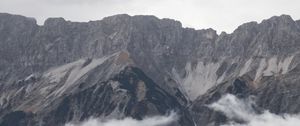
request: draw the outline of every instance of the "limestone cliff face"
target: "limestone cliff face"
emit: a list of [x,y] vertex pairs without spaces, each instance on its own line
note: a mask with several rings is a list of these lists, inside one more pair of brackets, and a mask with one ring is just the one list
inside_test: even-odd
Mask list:
[[[300,21],[295,21],[288,15],[275,16],[260,23],[254,22],[246,23],[240,26],[232,34],[222,33],[218,35],[213,29],[197,30],[190,28],[183,28],[180,22],[169,19],[159,19],[153,16],[130,16],[125,14],[108,17],[98,21],[82,22],[73,22],[67,21],[62,18],[48,18],[42,26],[37,25],[34,19],[16,15],[1,13],[0,18],[0,115],[2,122],[16,115],[23,117],[19,125],[36,125],[40,123],[51,125],[55,122],[62,124],[71,121],[78,121],[93,116],[105,117],[119,115],[123,117],[130,116],[139,119],[147,115],[163,114],[171,110],[177,110],[183,115],[177,125],[194,125],[193,121],[200,125],[206,125],[222,118],[202,106],[206,104],[206,99],[210,99],[212,92],[217,92],[225,89],[224,85],[235,84],[239,87],[242,83],[235,82],[241,78],[247,77],[247,85],[251,85],[251,93],[261,97],[260,106],[266,108],[274,109],[274,112],[296,112],[296,109],[285,109],[279,106],[272,106],[272,100],[262,97],[266,95],[277,96],[277,94],[289,101],[289,105],[294,106],[293,99],[284,98],[288,95],[274,92],[274,87],[284,86],[286,90],[290,91],[292,87],[297,87],[300,43]],[[140,78],[134,81],[135,86],[131,88],[119,88],[128,83],[114,80],[116,76],[123,75],[122,72],[127,71],[129,67],[138,69],[143,72],[143,77],[138,73],[134,73]],[[61,104],[65,107],[62,120],[57,121],[53,116]],[[98,111],[87,110],[90,101],[85,99],[98,103],[91,107],[102,108]],[[158,106],[157,101],[151,101],[151,96],[159,100],[168,99]],[[110,109],[102,101],[115,105]],[[151,79],[151,86],[141,78]],[[119,107],[119,111],[114,111],[120,103],[126,105]],[[102,96],[98,102],[94,95]],[[126,80],[131,81],[132,76],[126,76]],[[44,118],[48,118],[51,122],[43,122]],[[147,108],[147,112],[142,111],[138,108]],[[73,106],[63,105],[73,103],[77,103]],[[289,84],[294,86],[281,85],[281,83]],[[116,98],[107,101],[107,97]],[[154,84],[156,88],[149,90]],[[122,95],[127,98],[120,100]],[[99,92],[96,95],[90,92]],[[85,95],[84,99],[78,98]],[[130,105],[135,104],[137,108]],[[50,117],[45,117],[50,113]]]

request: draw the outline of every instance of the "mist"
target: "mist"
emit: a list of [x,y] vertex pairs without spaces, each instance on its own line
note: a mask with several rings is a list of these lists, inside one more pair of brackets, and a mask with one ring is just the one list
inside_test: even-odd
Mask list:
[[230,119],[235,120],[239,120],[239,122],[246,122],[243,124],[241,124],[233,121],[223,125],[221,126],[295,126],[300,124],[300,116],[298,115],[286,114],[278,115],[271,113],[267,110],[263,110],[261,114],[255,111],[254,106],[256,106],[254,101],[255,97],[251,97],[244,99],[240,99],[230,94],[226,94],[228,95],[224,95],[221,99],[214,103],[208,106],[212,109],[223,113]]
[[104,120],[97,118],[92,118],[79,124],[69,123],[64,126],[164,126],[169,124],[177,120],[178,117],[177,117],[176,113],[172,112],[171,114],[164,116],[159,116],[147,117],[142,120],[138,120],[131,118],[127,118],[119,120],[118,119]]

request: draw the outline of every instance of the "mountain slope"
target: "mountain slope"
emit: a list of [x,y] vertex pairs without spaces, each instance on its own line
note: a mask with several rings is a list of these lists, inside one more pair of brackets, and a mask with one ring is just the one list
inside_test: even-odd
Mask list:
[[[23,108],[27,108],[27,110],[11,112],[4,115],[1,125],[43,125],[48,126],[57,125],[59,126],[71,121],[74,122],[82,121],[91,117],[116,118],[132,117],[136,119],[143,119],[144,116],[164,115],[172,111],[177,111],[177,113],[181,115],[178,121],[171,125],[194,125],[187,109],[178,102],[175,97],[172,96],[159,87],[138,68],[130,67],[125,67],[122,71],[105,81],[98,81],[95,85],[90,85],[89,82],[82,83],[76,87],[72,88],[77,90],[62,97],[55,98],[54,102],[47,99],[48,104],[44,103],[42,108],[38,110],[31,110],[39,108],[37,106],[33,106],[30,103],[32,109],[28,111],[28,106]],[[12,115],[20,112],[22,116],[19,119]],[[20,99],[25,101],[28,99]],[[41,102],[41,99],[37,100]]]
[[[287,88],[283,92],[292,91],[298,81],[297,77],[298,73],[300,41],[300,28],[299,21],[295,21],[288,15],[275,16],[260,23],[254,22],[246,23],[240,26],[232,34],[222,33],[218,35],[213,29],[197,30],[190,28],[183,28],[180,22],[170,19],[159,19],[153,16],[130,16],[125,14],[108,17],[98,21],[82,22],[73,22],[67,21],[62,18],[48,18],[42,26],[37,25],[34,19],[16,15],[0,13],[0,118],[3,125],[13,118],[21,118],[20,125],[38,125],[37,123],[48,125],[62,125],[69,121],[81,121],[91,116],[104,118],[109,117],[122,118],[130,116],[139,120],[148,115],[163,115],[172,110],[178,111],[182,118],[175,124],[182,125],[207,125],[226,121],[225,117],[205,107],[206,104],[218,100],[222,94],[231,93],[227,88],[233,83],[235,87],[244,89],[245,84],[250,91],[242,92],[242,95],[252,94],[262,100],[257,103],[261,107],[266,108],[278,113],[288,112],[292,113],[297,112],[295,107],[272,106],[273,101],[262,96],[267,95],[284,97],[288,102],[288,106],[294,106],[294,99],[285,98],[290,95],[273,93],[274,87]],[[127,85],[132,77],[143,82],[134,82],[135,87],[125,88],[119,85]],[[141,72],[132,71],[125,78],[116,80],[116,77],[123,75],[129,68],[136,69]],[[120,104],[126,104],[117,111],[113,111]],[[46,117],[57,114],[62,118]],[[284,86],[280,83],[289,84],[293,86]],[[163,103],[158,104],[152,97]],[[102,108],[97,111],[89,108]],[[115,92],[118,88],[122,92]],[[137,106],[132,108],[131,103]],[[139,109],[150,110],[146,112]],[[291,93],[297,98],[296,93]]]

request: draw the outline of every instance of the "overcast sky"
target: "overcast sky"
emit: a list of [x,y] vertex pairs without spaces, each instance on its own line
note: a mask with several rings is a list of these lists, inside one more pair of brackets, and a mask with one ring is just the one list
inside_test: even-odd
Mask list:
[[257,21],[259,22],[263,19],[269,18],[274,15],[289,14],[296,20],[300,19],[300,0],[0,0],[0,12],[3,12],[23,15],[36,18],[39,24],[43,24],[44,20],[49,17],[63,17],[67,20],[76,21],[100,20],[104,17],[116,14],[122,14],[126,13],[130,15],[154,15],[160,18],[170,18],[178,20],[182,22],[183,26],[188,27],[192,27],[197,29],[212,28],[219,32],[221,31],[232,32],[235,28],[243,23],[251,21]]

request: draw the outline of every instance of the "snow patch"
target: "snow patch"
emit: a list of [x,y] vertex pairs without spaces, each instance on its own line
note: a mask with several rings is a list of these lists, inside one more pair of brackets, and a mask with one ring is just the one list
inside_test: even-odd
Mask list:
[[25,92],[28,93],[32,91],[33,90],[33,86],[34,85],[30,84],[26,86]]
[[256,75],[254,80],[258,80],[258,78],[260,78],[264,70],[267,65],[266,59],[261,59],[260,63],[257,70]]
[[283,61],[279,62],[278,68],[279,66],[281,73],[281,74],[285,74],[289,71],[289,67],[291,63],[294,58],[294,56],[292,56],[285,58]]
[[75,65],[70,72],[70,73],[64,85],[55,92],[56,96],[58,94],[64,93],[63,92],[70,87],[83,76],[93,69],[102,64],[108,57],[103,57],[105,58],[96,59],[92,60],[88,65],[83,67],[83,66],[85,62],[85,61]]
[[191,99],[192,100],[196,99],[199,95],[203,94],[209,89],[214,86],[218,83],[222,81],[224,79],[224,75],[219,78],[217,77],[216,72],[220,66],[220,63],[213,63],[205,64],[202,62],[198,62],[197,67],[196,65],[195,69],[192,69],[191,63],[188,62],[186,65],[185,69],[186,71],[186,77],[182,79],[182,81],[183,87]]
[[0,98],[0,106],[1,108],[4,104],[4,96],[3,94]]
[[[63,85],[52,94],[56,95],[60,95],[66,90],[72,87],[73,84],[90,71],[100,65],[110,57],[111,56],[105,57],[97,59],[89,59],[85,60],[83,59],[70,63],[64,65],[50,70],[42,77],[49,79],[50,83],[63,83]],[[40,90],[42,94],[43,93],[47,92],[47,90],[55,87],[55,85],[50,85],[48,86],[43,88]],[[87,64],[85,63],[89,62],[86,60],[90,60],[91,60],[91,62]],[[62,82],[63,78],[66,81]]]
[[255,80],[257,80],[262,76],[270,76],[278,74],[285,74],[287,73],[289,69],[288,69],[294,57],[295,56],[290,56],[284,59],[279,61],[279,60],[276,55],[268,60],[264,58],[265,59],[262,59],[256,73]]
[[275,74],[276,73],[278,73],[278,70],[277,57],[273,57],[268,60],[266,71],[265,69],[263,72],[263,76],[271,76]]
[[27,77],[26,77],[24,81],[28,81],[32,79],[33,78],[35,78],[35,76],[36,75],[32,74],[30,75]]
[[56,83],[60,82],[62,78],[66,75],[68,71],[74,67],[79,66],[85,62],[83,61],[85,60],[81,59],[80,60],[70,63],[64,65],[50,70],[44,74],[44,77],[50,79],[50,82],[48,83]]
[[253,61],[253,59],[251,58],[247,60],[243,67],[240,71],[239,76],[241,76],[247,73],[250,69],[249,69],[251,64]]
[[9,102],[10,96],[9,94],[1,94],[0,101],[0,107],[4,106],[5,105],[8,100]]

